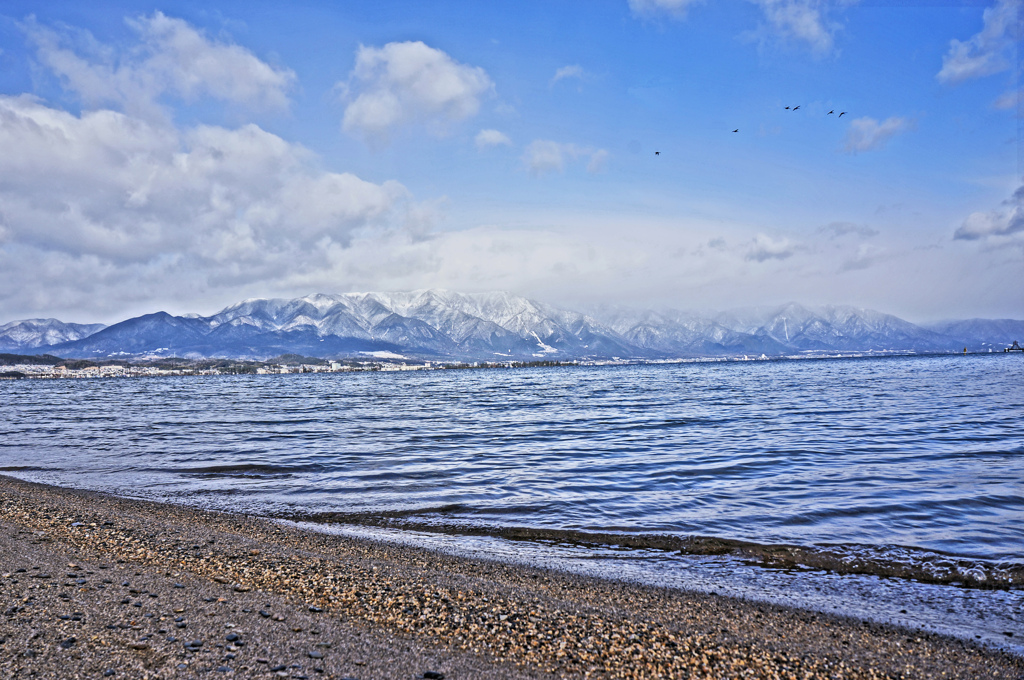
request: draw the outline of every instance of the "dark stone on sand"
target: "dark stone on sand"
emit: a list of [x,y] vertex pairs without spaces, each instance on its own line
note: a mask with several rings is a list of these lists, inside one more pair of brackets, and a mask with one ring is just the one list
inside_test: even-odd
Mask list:
[[308,608],[310,612],[319,613],[323,612],[322,608],[316,606],[310,605]]
[[271,616],[271,613],[265,610],[260,610],[259,613],[261,617],[267,618]]
[[425,671],[423,675],[424,680],[444,680],[445,677],[442,673],[433,671]]
[[1002,633],[1008,637],[1013,637],[1015,633],[1007,631]]
[[103,674],[104,677],[108,677],[113,676],[115,675],[115,671],[112,669],[107,669]]
[[321,652],[313,650],[308,653],[308,657],[314,659],[321,659],[323,658],[323,654]]
[[224,638],[229,642],[235,642],[239,640],[240,639],[238,635],[234,633],[228,635]]
[[283,665],[280,665],[272,667],[268,670],[271,672],[278,672],[287,670],[287,666]]
[[179,629],[183,629],[187,628],[187,622],[182,621],[175,624],[175,627]]
[[75,637],[70,637],[64,640],[59,643],[59,646],[64,649],[68,649],[74,646],[77,641]]
[[181,589],[185,587],[183,584],[179,583],[172,584],[174,588]]
[[228,666],[220,666],[216,669],[218,673],[219,672],[226,673],[232,672],[232,668]]

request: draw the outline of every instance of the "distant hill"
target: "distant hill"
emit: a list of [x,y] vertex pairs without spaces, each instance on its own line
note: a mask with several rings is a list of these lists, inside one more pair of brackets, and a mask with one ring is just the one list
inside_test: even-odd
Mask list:
[[838,352],[935,352],[1000,350],[1014,340],[1024,340],[1024,321],[975,319],[922,326],[874,310],[837,306],[813,308],[791,303],[777,308],[738,310],[709,315],[672,311],[602,309],[588,314],[562,309],[505,292],[464,294],[440,289],[398,293],[317,294],[295,299],[250,299],[232,305],[211,316],[176,316],[159,312],[129,319],[108,327],[65,324],[55,320],[10,322],[3,350],[22,353],[47,353],[64,357],[95,358],[182,356],[263,359],[286,355],[326,358],[403,357],[438,361],[631,358],[662,359],[707,356],[767,355],[772,356]]
[[0,327],[0,352],[18,352],[22,350],[47,346],[78,340],[87,337],[104,328],[104,324],[82,324],[66,323],[53,318],[48,319],[30,319],[10,322]]
[[968,319],[970,320],[949,321],[928,325],[928,328],[944,336],[962,339],[964,346],[969,346],[976,349],[991,349],[1002,350],[1014,340],[1024,343],[1024,320],[1000,319],[996,320],[980,319]]

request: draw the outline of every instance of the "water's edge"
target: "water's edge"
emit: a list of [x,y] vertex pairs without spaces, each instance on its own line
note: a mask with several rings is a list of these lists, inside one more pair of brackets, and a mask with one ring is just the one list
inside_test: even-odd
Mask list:
[[268,517],[287,520],[309,526],[339,524],[468,537],[482,537],[599,549],[656,551],[695,556],[730,556],[749,564],[768,568],[868,575],[971,588],[1009,590],[1024,589],[1024,563],[1016,561],[991,561],[908,546],[891,545],[879,546],[848,543],[807,546],[792,544],[769,544],[712,536],[682,536],[648,533],[605,533],[568,529],[440,523],[412,520],[406,517],[414,511],[394,511],[381,513],[295,512],[272,513]]
[[464,534],[453,531],[420,530],[369,524],[328,523],[267,517],[272,520],[307,531],[413,547],[460,557],[573,573],[603,579],[688,592],[710,593],[755,603],[765,602],[793,609],[885,624],[910,632],[926,632],[970,641],[1024,658],[1024,589],[982,589],[872,574],[844,573],[802,565],[792,568],[755,561],[733,552],[690,553],[653,547],[628,547],[619,542],[596,543],[518,535],[499,536],[482,532]]

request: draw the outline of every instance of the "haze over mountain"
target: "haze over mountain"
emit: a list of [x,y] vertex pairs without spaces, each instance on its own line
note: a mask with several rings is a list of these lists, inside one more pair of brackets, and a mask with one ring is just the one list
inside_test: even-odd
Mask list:
[[166,356],[267,359],[287,352],[327,358],[401,355],[408,358],[442,360],[606,359],[611,358],[665,359],[704,356],[768,355],[775,356],[820,352],[922,352],[1001,349],[1015,339],[1024,339],[1024,321],[979,319],[944,322],[928,329],[877,311],[839,306],[811,308],[792,303],[771,309],[745,309],[705,315],[682,312],[605,308],[586,313],[562,309],[505,292],[465,294],[440,289],[395,293],[317,294],[295,299],[249,299],[227,307],[211,316],[173,316],[162,311],[133,318],[107,327],[34,320],[7,323],[0,338],[6,351],[83,358]]

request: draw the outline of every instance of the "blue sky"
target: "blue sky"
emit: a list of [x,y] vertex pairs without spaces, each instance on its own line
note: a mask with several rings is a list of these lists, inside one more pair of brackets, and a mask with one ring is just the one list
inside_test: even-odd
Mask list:
[[1024,200],[1018,156],[1020,0],[942,5],[812,0],[610,0],[602,2],[335,2],[265,3],[5,2],[0,16],[0,320],[53,316],[70,321],[112,321],[155,310],[208,313],[241,298],[435,287],[464,291],[504,289],[568,307],[601,303],[700,310],[794,302],[866,306],[920,321],[973,316],[1024,318]]

